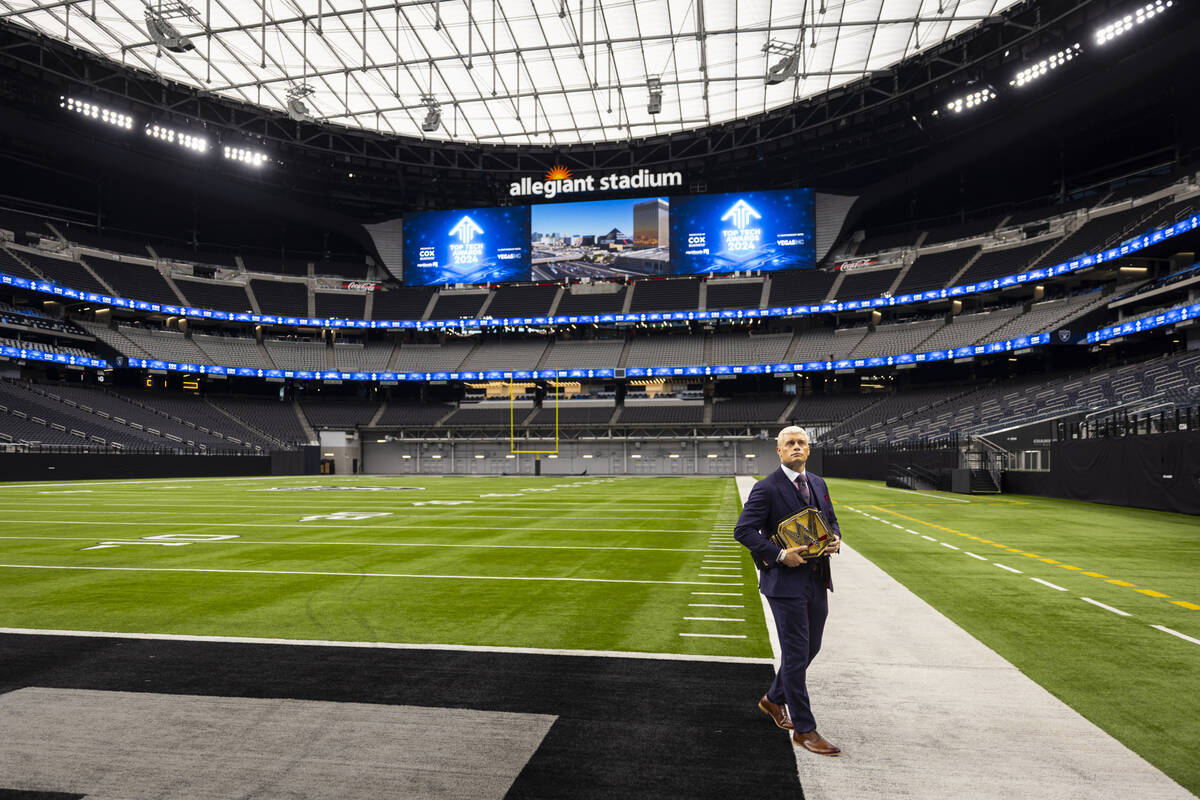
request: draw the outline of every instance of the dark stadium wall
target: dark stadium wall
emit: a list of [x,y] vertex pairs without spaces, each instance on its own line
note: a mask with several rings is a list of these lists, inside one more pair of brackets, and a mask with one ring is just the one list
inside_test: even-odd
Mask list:
[[160,454],[31,453],[0,454],[0,482],[160,478],[187,478],[313,474],[317,472],[316,448],[305,448],[300,450],[274,453],[268,456],[208,456]]
[[957,468],[958,464],[958,453],[956,449],[936,450],[902,450],[898,449],[871,453],[849,453],[827,452],[813,454],[814,470],[825,477],[845,478],[886,481],[890,465],[916,466],[932,471]]
[[1151,435],[1056,442],[1050,446],[1050,472],[1004,472],[1004,492],[1052,497],[1189,514],[1200,514],[1200,460],[1195,456],[1200,450],[1200,431],[1183,431]]

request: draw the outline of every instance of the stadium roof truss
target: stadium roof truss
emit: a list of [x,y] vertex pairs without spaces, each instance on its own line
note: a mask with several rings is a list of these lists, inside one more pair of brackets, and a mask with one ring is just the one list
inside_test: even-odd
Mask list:
[[[1016,5],[1012,0],[433,0],[123,0],[0,0],[0,18],[120,63],[231,100],[288,114],[298,121],[322,122],[373,133],[475,144],[566,145],[658,137],[771,111],[883,72],[916,53],[924,52]],[[440,109],[440,125],[431,132],[427,128],[431,96]],[[650,109],[650,86],[657,83],[662,110]]]

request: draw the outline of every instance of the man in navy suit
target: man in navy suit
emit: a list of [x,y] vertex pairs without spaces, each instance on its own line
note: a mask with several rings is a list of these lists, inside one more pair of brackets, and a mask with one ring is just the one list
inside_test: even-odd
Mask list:
[[835,756],[842,752],[817,733],[806,684],[806,670],[819,651],[828,608],[827,591],[833,590],[828,556],[805,560],[800,554],[801,548],[783,549],[770,540],[780,522],[810,506],[817,508],[837,538],[827,552],[838,552],[841,535],[825,481],[805,469],[811,443],[806,430],[791,425],[780,432],[776,443],[781,467],[754,485],[745,503],[735,530],[735,538],[752,552],[759,571],[759,586],[771,609],[780,640],[781,664],[773,682],[758,705],[781,728],[793,730],[793,743],[819,755]]

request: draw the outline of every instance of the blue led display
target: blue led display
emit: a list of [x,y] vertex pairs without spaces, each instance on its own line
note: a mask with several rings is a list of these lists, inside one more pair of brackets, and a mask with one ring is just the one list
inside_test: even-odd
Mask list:
[[789,190],[672,197],[670,211],[670,254],[673,273],[678,274],[722,273],[746,270],[774,270],[815,267],[814,196],[812,189]]
[[1087,333],[1085,339],[1088,344],[1100,342],[1117,337],[1136,333],[1182,322],[1200,317],[1200,303],[1175,307],[1153,315],[1139,319],[1124,322],[1098,329]]
[[406,216],[404,222],[404,282],[408,285],[439,285],[453,283],[491,283],[530,280],[530,242],[529,207],[515,207],[426,212]]

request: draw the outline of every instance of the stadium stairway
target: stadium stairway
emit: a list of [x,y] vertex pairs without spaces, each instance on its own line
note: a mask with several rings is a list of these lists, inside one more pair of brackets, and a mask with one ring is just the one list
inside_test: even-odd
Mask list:
[[388,399],[383,399],[375,413],[367,424],[367,427],[373,427],[379,424],[380,420],[386,412],[388,405]]
[[221,414],[227,417],[239,426],[243,427],[261,437],[265,440],[274,444],[283,449],[288,449],[287,445],[277,438],[269,434],[216,404],[204,397],[204,402]]
[[776,424],[781,424],[785,423],[792,418],[792,415],[799,401],[799,397],[797,396],[792,398],[780,416],[775,421]]
[[310,442],[319,442],[319,436],[309,423],[298,400],[293,398],[291,405],[298,420],[305,434]]
[[989,470],[983,469],[972,469],[970,472],[970,494],[1000,494],[1000,488],[996,483],[995,477]]

